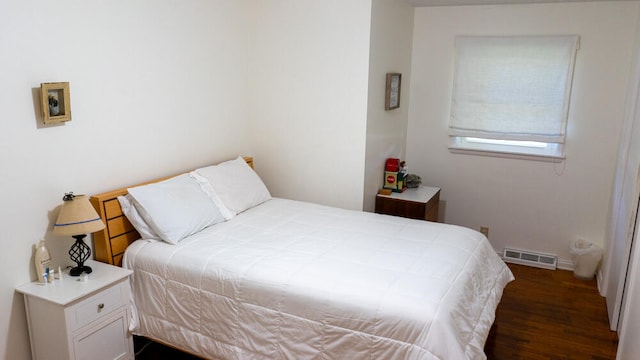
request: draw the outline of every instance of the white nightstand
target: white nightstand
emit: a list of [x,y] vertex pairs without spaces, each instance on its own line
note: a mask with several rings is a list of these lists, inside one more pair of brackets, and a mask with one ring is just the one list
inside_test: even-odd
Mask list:
[[132,334],[128,330],[130,315],[130,292],[129,277],[133,271],[94,261],[84,263],[92,268],[93,272],[87,276],[85,281],[79,281],[79,277],[72,277],[65,270],[62,278],[46,285],[33,282],[19,286],[16,290],[24,295],[33,359],[41,360],[46,359],[56,360],[65,359],[134,359]]

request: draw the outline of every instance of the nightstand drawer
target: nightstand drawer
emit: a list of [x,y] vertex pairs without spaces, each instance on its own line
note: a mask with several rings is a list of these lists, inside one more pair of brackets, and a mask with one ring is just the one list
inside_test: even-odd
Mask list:
[[128,280],[125,280],[99,293],[89,297],[74,305],[66,309],[69,330],[73,331],[83,326],[99,319],[126,305],[128,300],[129,286]]
[[[90,359],[95,360],[104,359],[111,360],[130,359],[131,354],[129,341],[128,328],[126,309],[122,309],[108,316],[105,321],[92,328],[87,329],[73,339],[73,346],[76,359]],[[114,339],[114,341],[106,342],[105,339]]]

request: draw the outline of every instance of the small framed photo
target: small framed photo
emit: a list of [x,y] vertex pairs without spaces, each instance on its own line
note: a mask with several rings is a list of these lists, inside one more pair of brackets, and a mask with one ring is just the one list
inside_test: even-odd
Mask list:
[[387,73],[386,78],[385,106],[385,110],[390,110],[395,109],[400,107],[401,83],[401,79],[402,75],[399,73]]
[[60,82],[56,83],[41,83],[41,104],[43,116],[43,120],[45,124],[50,124],[63,122],[71,120],[70,91],[68,82]]

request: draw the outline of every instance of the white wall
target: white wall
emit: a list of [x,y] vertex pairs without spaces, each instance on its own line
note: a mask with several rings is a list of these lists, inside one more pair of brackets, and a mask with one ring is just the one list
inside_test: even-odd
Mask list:
[[[247,101],[246,2],[214,0],[195,0],[184,2],[165,0],[61,1],[5,0],[0,3],[0,147],[1,182],[0,233],[0,314],[0,359],[31,359],[22,297],[14,293],[15,286],[33,280],[32,247],[44,237],[56,264],[70,264],[67,253],[73,239],[53,236],[50,230],[65,191],[91,194],[234,157],[239,154],[252,154],[247,131]],[[38,119],[37,92],[41,82],[70,81],[73,121],[61,126],[43,127]]]
[[366,127],[366,110],[368,86],[368,68],[371,0],[344,1],[340,0],[316,1],[276,0],[265,1],[255,0],[252,7],[251,30],[249,43],[250,105],[252,139],[259,172],[274,196],[303,200],[352,209],[362,209]]
[[[12,0],[0,3],[0,108],[4,109],[0,125],[0,163],[5,170],[2,180],[1,240],[4,247],[0,260],[0,312],[6,315],[0,321],[0,359],[28,359],[30,354],[23,299],[14,293],[15,286],[33,280],[32,248],[43,236],[53,254],[54,264],[69,264],[67,252],[72,239],[55,237],[49,232],[65,190],[91,194],[224,160],[240,154],[254,156],[257,169],[274,195],[357,209],[362,208],[364,179],[371,14],[371,0],[307,2],[278,0],[260,1],[193,0],[186,3],[163,0],[148,0],[99,2]],[[38,120],[37,89],[41,82],[70,81],[73,121],[61,126],[43,127]]]
[[[375,195],[382,185],[385,161],[388,157],[405,159],[406,132],[408,117],[411,71],[411,56],[414,8],[403,1],[393,0],[374,0],[371,18],[371,41],[369,69],[368,114],[366,140],[366,153],[363,208],[366,211],[373,211],[375,206]],[[388,111],[384,111],[386,75],[390,72],[398,72],[402,74],[400,108]]]
[[[423,183],[441,187],[446,222],[478,229],[481,225],[490,227],[489,238],[496,250],[509,246],[558,254],[564,266],[571,266],[569,244],[579,236],[603,246],[618,140],[625,106],[626,83],[629,72],[639,2],[590,2],[576,3],[417,8],[414,29],[411,101],[408,132],[407,159],[412,171],[423,176]],[[577,55],[567,137],[566,161],[560,164],[449,153],[447,131],[454,57],[454,40],[456,35],[535,35],[540,34],[580,34],[581,47]]]

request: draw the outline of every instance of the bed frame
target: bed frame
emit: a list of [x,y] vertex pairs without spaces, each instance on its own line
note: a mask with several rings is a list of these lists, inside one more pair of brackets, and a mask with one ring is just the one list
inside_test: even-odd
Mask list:
[[[93,206],[101,218],[105,225],[105,229],[93,234],[95,260],[118,266],[122,266],[122,258],[126,249],[131,243],[140,238],[139,234],[123,214],[117,197],[128,194],[127,188],[122,188],[99,194],[90,197],[90,201]],[[133,186],[143,185],[157,182],[171,178],[174,176],[169,176],[142,183]],[[250,167],[254,168],[253,157],[243,157]]]

